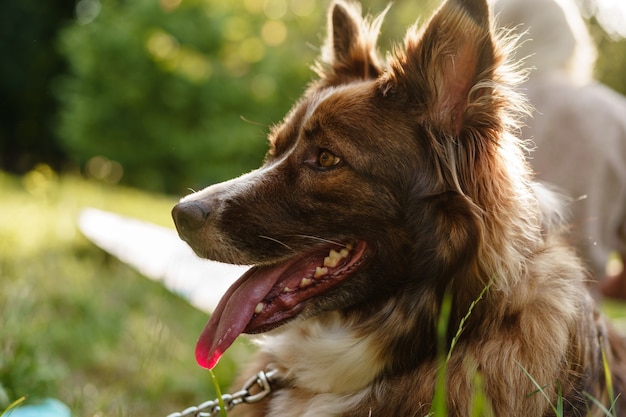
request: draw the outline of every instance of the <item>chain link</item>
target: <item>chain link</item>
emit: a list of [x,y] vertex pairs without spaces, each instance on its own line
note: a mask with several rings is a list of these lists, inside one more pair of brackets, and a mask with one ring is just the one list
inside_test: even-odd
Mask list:
[[[266,372],[262,371],[252,377],[245,382],[241,390],[231,394],[224,394],[221,397],[225,410],[229,410],[242,403],[249,404],[259,402],[272,392],[272,388],[270,383],[277,377],[277,370],[270,370]],[[176,412],[168,415],[167,417],[216,417],[221,413],[220,399],[207,401],[197,406],[190,407],[180,412]]]

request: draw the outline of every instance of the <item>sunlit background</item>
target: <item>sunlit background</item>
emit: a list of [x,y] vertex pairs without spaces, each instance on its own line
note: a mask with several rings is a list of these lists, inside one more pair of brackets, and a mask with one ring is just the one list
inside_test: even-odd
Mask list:
[[[262,160],[265,149],[265,136],[270,126],[278,122],[312,76],[311,68],[324,38],[325,12],[328,0],[244,0],[233,2],[213,0],[139,0],[128,3],[114,0],[66,0],[53,6],[13,4],[2,6],[7,24],[2,26],[4,47],[11,59],[3,60],[3,133],[0,145],[0,167],[21,174],[44,162],[56,170],[77,170],[102,181],[177,194],[248,171]],[[578,0],[600,51],[596,72],[599,79],[620,92],[625,92],[626,3],[619,0]],[[435,0],[420,1],[394,1],[382,30],[381,47],[383,51],[402,39],[405,28],[439,5]],[[364,7],[366,13],[375,14],[385,9],[386,0],[371,0]]]
[[[81,207],[93,206],[171,227],[169,212],[177,198],[193,189],[239,175],[259,165],[265,156],[268,127],[280,121],[314,75],[311,69],[325,37],[326,10],[330,0],[35,0],[0,2],[0,224],[0,414],[14,400],[24,396],[33,401],[49,396],[61,398],[77,416],[161,415],[211,398],[214,393],[209,377],[194,365],[192,346],[207,316],[100,250],[81,236],[75,225]],[[600,81],[626,95],[626,0],[579,0],[599,53],[595,75]],[[395,0],[383,25],[380,46],[382,53],[401,40],[407,27],[439,5],[439,0]],[[239,345],[220,364],[217,378],[228,386],[247,346]],[[363,0],[365,13],[377,14],[385,8],[388,0]]]

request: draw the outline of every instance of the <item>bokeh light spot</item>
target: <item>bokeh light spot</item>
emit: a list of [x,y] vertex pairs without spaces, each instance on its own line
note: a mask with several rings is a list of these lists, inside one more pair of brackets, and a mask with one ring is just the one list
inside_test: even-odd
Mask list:
[[277,46],[283,43],[287,36],[287,27],[282,21],[278,20],[271,20],[266,22],[263,26],[261,30],[261,35],[263,40],[267,45],[272,46]]
[[212,67],[210,61],[203,55],[191,50],[182,50],[178,62],[178,71],[192,81],[199,82],[206,80],[212,75]]
[[261,0],[244,0],[244,6],[246,10],[250,13],[259,14],[257,13],[262,13],[264,8],[264,2]]
[[265,47],[263,43],[259,38],[255,37],[251,37],[241,42],[238,49],[241,57],[244,61],[251,63],[258,62],[264,57],[265,53]]
[[35,168],[24,175],[23,180],[24,188],[31,194],[37,196],[45,196],[48,191],[57,179],[57,176],[50,166],[43,164],[38,164]]
[[154,30],[148,37],[146,44],[147,49],[155,61],[168,71],[177,73],[189,80],[193,82],[201,82],[209,78],[212,73],[212,66],[208,57],[201,53],[189,47],[185,47],[180,45],[176,38],[169,34],[161,30]]
[[86,163],[86,172],[88,176],[112,184],[116,184],[123,178],[123,168],[121,164],[115,161],[109,159],[103,156],[94,156]]
[[182,2],[182,0],[160,0],[159,3],[162,9],[168,12],[170,12],[174,10],[179,7]]
[[91,23],[100,13],[102,7],[99,0],[81,0],[76,3],[75,10],[77,20],[81,25],[85,25]]
[[286,0],[265,0],[265,2],[263,10],[266,16],[271,19],[278,20],[282,18],[286,15],[287,9],[287,5]]
[[311,15],[316,8],[316,0],[291,0],[290,7],[293,14],[300,17],[307,17]]
[[154,57],[160,60],[166,60],[173,59],[178,52],[179,48],[179,43],[174,37],[162,31],[158,30],[150,34],[147,41],[147,49]]

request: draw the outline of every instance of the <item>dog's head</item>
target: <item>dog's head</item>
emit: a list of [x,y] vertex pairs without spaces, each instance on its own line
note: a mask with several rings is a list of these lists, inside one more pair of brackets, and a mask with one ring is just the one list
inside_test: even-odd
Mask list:
[[270,131],[270,150],[261,169],[185,197],[172,211],[179,234],[200,256],[224,262],[254,265],[224,296],[200,338],[196,353],[199,363],[211,368],[240,332],[266,332],[298,316],[306,317],[328,310],[365,311],[395,293],[428,286],[442,291],[458,270],[475,271],[485,206],[497,188],[505,188],[511,162],[501,158],[500,139],[508,128],[509,92],[498,71],[502,57],[492,30],[486,0],[448,0],[422,29],[410,28],[403,49],[398,49],[386,64],[379,58],[374,47],[382,17],[372,20],[362,19],[358,7],[337,1],[330,8],[327,48],[317,68],[318,77],[281,123]]

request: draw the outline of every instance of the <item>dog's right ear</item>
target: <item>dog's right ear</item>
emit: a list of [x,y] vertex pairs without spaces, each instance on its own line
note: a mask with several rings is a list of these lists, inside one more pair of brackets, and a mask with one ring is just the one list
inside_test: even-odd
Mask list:
[[329,86],[343,84],[357,80],[374,79],[380,75],[382,70],[376,49],[376,44],[381,24],[387,9],[373,20],[365,19],[361,16],[360,4],[354,3],[346,3],[342,1],[336,1],[330,7],[328,19],[328,35],[326,43],[323,47],[320,61],[315,68],[323,83]]

